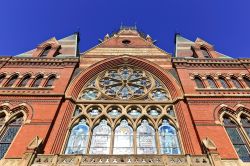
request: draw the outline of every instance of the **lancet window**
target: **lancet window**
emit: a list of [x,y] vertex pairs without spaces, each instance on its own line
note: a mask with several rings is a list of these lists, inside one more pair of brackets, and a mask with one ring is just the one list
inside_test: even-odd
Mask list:
[[25,87],[30,79],[32,77],[30,75],[26,75],[21,81],[18,86],[21,87]]
[[210,77],[207,78],[210,88],[217,88],[217,86],[214,80]]
[[16,74],[10,78],[7,82],[5,86],[6,87],[10,87],[15,83],[18,78],[18,74]]
[[199,77],[195,77],[194,79],[196,83],[197,88],[205,88],[205,87],[202,81]]
[[[224,126],[229,137],[240,159],[245,162],[249,162],[250,160],[250,156],[249,147],[246,142],[246,141],[243,136],[244,135],[241,130],[239,126],[240,125],[237,125],[235,121],[230,117],[225,115],[223,118],[223,120]],[[243,118],[243,122],[244,124],[244,120]]]
[[39,87],[42,81],[43,77],[43,75],[40,75],[36,77],[32,85],[32,87]]
[[230,88],[229,84],[227,82],[224,78],[220,77],[219,78],[219,79],[224,89],[225,88]]
[[8,149],[16,135],[20,128],[23,122],[23,116],[21,115],[19,115],[14,118],[8,122],[6,122],[6,119],[3,113],[2,115],[1,113],[0,118],[0,128],[2,131],[1,130],[0,141],[0,159],[3,158]]
[[231,79],[233,83],[236,88],[242,88],[242,87],[239,81],[234,77],[231,78]]
[[56,78],[53,74],[52,76],[49,77],[45,85],[45,87],[52,87],[54,82]]

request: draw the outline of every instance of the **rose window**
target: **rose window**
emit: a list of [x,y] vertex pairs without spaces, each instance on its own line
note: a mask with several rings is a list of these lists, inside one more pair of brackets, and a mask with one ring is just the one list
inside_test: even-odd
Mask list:
[[149,74],[144,71],[138,70],[137,69],[133,70],[132,68],[128,67],[122,67],[116,70],[112,70],[106,71],[102,77],[100,77],[99,84],[100,88],[101,88],[103,93],[108,96],[114,98],[116,97],[122,99],[127,99],[140,97],[146,94],[152,87],[152,78]]
[[121,67],[104,71],[91,80],[82,91],[79,97],[80,100],[120,100],[139,99],[146,100],[165,101],[170,100],[168,91],[162,82],[154,76],[148,72],[140,69],[134,68],[130,66],[123,66]]

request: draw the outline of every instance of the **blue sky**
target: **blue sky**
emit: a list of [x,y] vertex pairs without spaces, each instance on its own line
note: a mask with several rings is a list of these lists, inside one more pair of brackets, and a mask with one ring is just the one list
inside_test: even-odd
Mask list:
[[217,51],[233,57],[250,57],[250,0],[211,0],[207,1],[197,0],[103,0],[42,0],[1,0],[0,5],[0,55],[15,55],[29,50],[34,48],[40,43],[54,36],[58,39],[62,38],[75,32],[80,27],[81,40],[80,47],[81,52],[90,48],[98,44],[98,39],[103,38],[105,34],[117,30],[121,24],[126,25],[137,25],[138,28],[148,34],[157,41],[158,46],[170,53],[174,53],[174,33],[178,32],[188,39],[194,40],[199,37],[214,45]]

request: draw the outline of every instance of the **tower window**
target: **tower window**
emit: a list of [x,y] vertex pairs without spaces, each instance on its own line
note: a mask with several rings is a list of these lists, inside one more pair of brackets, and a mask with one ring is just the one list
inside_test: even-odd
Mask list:
[[45,47],[45,48],[40,56],[41,57],[47,57],[48,54],[52,47],[50,46],[49,46]]
[[200,48],[200,49],[205,59],[206,58],[211,58],[211,56],[209,54],[207,49],[203,47]]
[[195,78],[196,86],[199,88],[205,88],[205,87],[202,81],[199,77],[197,77]]

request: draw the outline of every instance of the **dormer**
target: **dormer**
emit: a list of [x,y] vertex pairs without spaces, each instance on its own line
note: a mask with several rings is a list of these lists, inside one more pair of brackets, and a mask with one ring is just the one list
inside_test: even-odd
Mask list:
[[58,54],[59,50],[61,47],[61,46],[55,38],[51,38],[53,39],[50,39],[46,41],[39,45],[38,46],[32,56],[34,57],[51,58],[56,57]]

